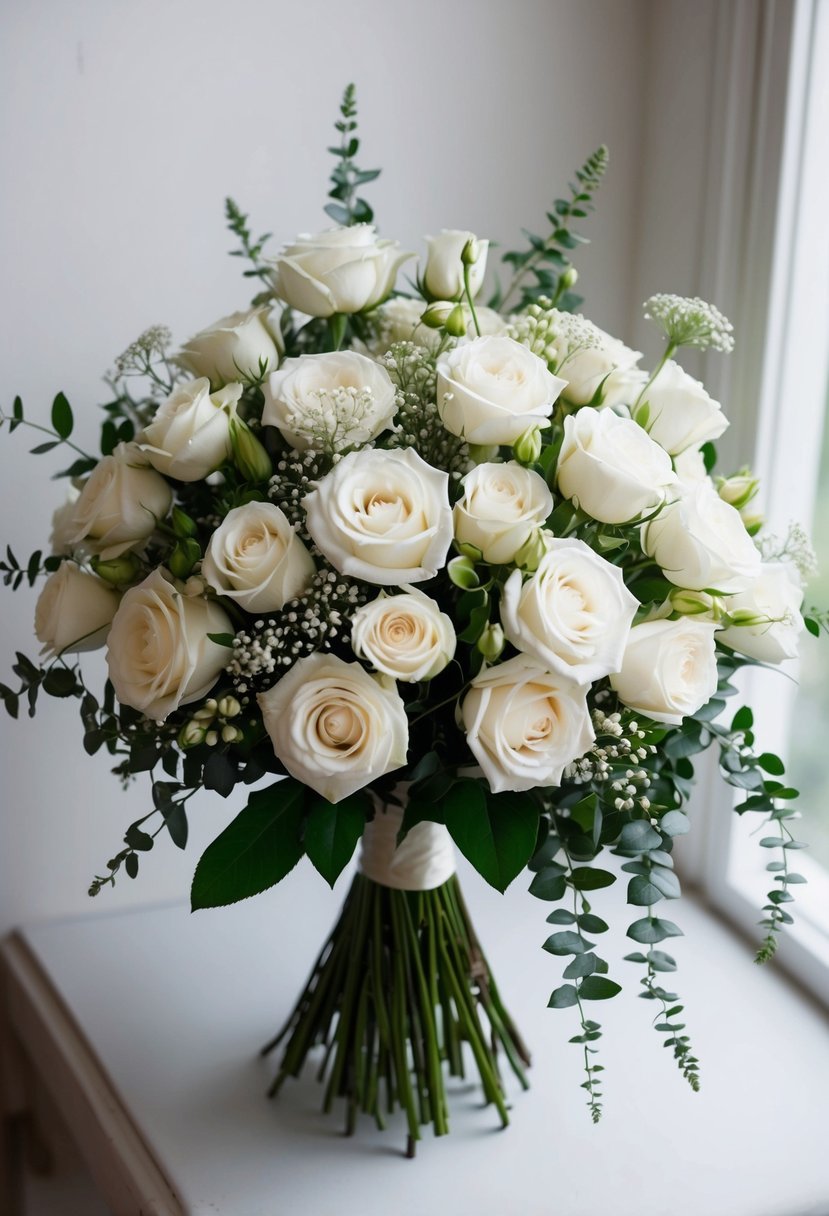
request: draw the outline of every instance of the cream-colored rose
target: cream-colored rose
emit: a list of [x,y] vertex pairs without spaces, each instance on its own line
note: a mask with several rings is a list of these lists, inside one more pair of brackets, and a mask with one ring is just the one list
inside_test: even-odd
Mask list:
[[464,494],[456,504],[453,513],[456,540],[472,545],[480,551],[484,560],[495,565],[511,562],[536,528],[544,522],[553,510],[553,499],[547,484],[540,475],[515,461],[503,463],[485,463],[477,465],[462,479]]
[[435,601],[414,588],[405,588],[403,594],[388,596],[383,593],[375,600],[359,608],[352,618],[352,646],[356,654],[371,664],[377,671],[404,682],[431,680],[444,669],[455,654],[456,636],[451,619],[441,611]]
[[724,604],[725,610],[737,623],[719,631],[717,637],[718,642],[740,653],[765,663],[779,663],[797,656],[799,649],[799,637],[805,627],[801,611],[803,591],[796,574],[790,567],[780,563],[768,563],[761,566],[760,574],[746,590],[726,599]]
[[284,346],[278,319],[266,306],[232,313],[191,337],[176,357],[175,362],[196,377],[207,377],[214,388],[242,380],[260,381],[263,375],[277,367]]
[[660,506],[676,481],[670,458],[635,422],[617,415],[610,409],[597,409],[587,407],[564,419],[564,437],[558,460],[557,477],[560,492],[593,518],[605,523],[620,524],[634,520]]
[[589,683],[619,669],[630,627],[639,605],[624,583],[621,570],[598,555],[583,541],[571,538],[548,539],[545,553],[536,571],[524,582],[521,570],[514,571],[507,580],[502,593],[500,613],[505,636],[518,649],[546,668],[566,676],[580,684]]
[[404,704],[396,689],[383,683],[383,677],[371,677],[357,662],[348,663],[332,655],[318,652],[298,660],[282,680],[256,698],[276,755],[291,775],[334,804],[387,773],[406,764],[408,742],[408,724]]
[[478,238],[470,231],[445,229],[436,237],[426,236],[428,253],[423,283],[429,296],[437,300],[454,300],[459,298],[464,291],[462,253],[469,242],[474,242],[478,255],[469,268],[469,283],[473,299],[482,286],[485,274],[489,242]]
[[565,340],[561,344],[561,355],[557,370],[568,382],[564,394],[567,400],[577,405],[586,405],[594,400],[597,393],[601,390],[601,404],[607,407],[623,404],[630,405],[636,398],[647,377],[637,366],[641,353],[633,350],[617,339],[594,325],[589,325],[591,340],[587,342],[576,341],[571,347]]
[[246,611],[253,613],[276,611],[308,590],[315,572],[313,560],[282,510],[273,504],[254,501],[230,510],[209,541],[202,565],[202,575],[216,592],[234,601]]
[[622,702],[631,709],[659,722],[678,726],[686,716],[693,714],[708,702],[717,690],[718,678],[714,638],[716,624],[696,617],[684,617],[678,620],[653,620],[633,627],[630,632],[621,670],[610,676],[610,682]]
[[668,361],[655,378],[634,416],[657,443],[675,457],[689,448],[698,448],[703,444],[720,436],[729,424],[719,403],[710,397],[701,382],[692,377],[673,361]]
[[420,582],[433,577],[443,567],[452,537],[452,517],[448,499],[448,475],[428,465],[413,449],[365,449],[347,454],[304,500],[308,531],[321,552],[341,573],[379,585],[397,585]]
[[760,556],[737,510],[722,500],[709,484],[699,483],[683,490],[681,496],[667,505],[641,529],[642,548],[661,568],[666,578],[677,586],[692,590],[709,590],[734,594],[747,588],[760,572]]
[[76,531],[71,540],[72,545],[83,542],[84,548],[106,560],[119,556],[128,549],[146,540],[156,528],[157,522],[165,517],[172,503],[172,491],[165,479],[151,467],[147,456],[137,443],[120,443],[111,454],[101,459],[86,481],[74,507]]
[[157,470],[167,476],[185,482],[201,481],[232,455],[230,429],[242,391],[241,383],[230,384],[211,394],[209,379],[204,377],[179,386],[159,407],[152,421],[139,436],[142,451]]
[[450,432],[476,445],[513,444],[527,428],[546,425],[555,402],[566,382],[553,375],[542,360],[514,339],[503,336],[486,336],[462,342],[452,350],[440,356],[437,363],[437,407],[444,425]]
[[377,238],[373,225],[358,224],[352,226],[332,229],[313,235],[302,234],[291,244],[284,248],[274,262],[274,282],[276,294],[290,306],[305,314],[316,317],[328,317],[336,313],[352,314],[375,306],[391,294],[399,267],[414,254],[401,251],[397,242]]
[[43,653],[56,655],[67,652],[76,653],[94,650],[104,645],[111,623],[119,604],[119,595],[99,578],[83,571],[72,562],[64,561],[46,581],[37,602],[35,612],[35,634],[43,646]]
[[460,708],[468,744],[483,770],[493,792],[559,785],[565,767],[590,749],[595,737],[586,700],[586,690],[560,674],[549,672],[527,657],[521,655],[483,671],[474,680]]
[[262,417],[263,424],[279,428],[287,443],[299,450],[312,449],[339,453],[349,447],[368,443],[391,425],[396,409],[396,390],[386,369],[370,358],[353,350],[288,358],[279,370],[273,373],[263,387],[265,402]]
[[125,592],[114,618],[107,641],[107,660],[110,678],[119,701],[138,710],[156,721],[164,721],[177,707],[199,700],[209,691],[232,655],[228,648],[212,641],[208,635],[235,632],[230,619],[219,604],[197,593],[190,595],[176,587],[159,567],[141,583]]
[[67,556],[73,553],[77,548],[74,538],[77,532],[77,525],[75,517],[75,508],[80,493],[71,485],[64,503],[53,512],[50,539],[50,548],[53,556]]

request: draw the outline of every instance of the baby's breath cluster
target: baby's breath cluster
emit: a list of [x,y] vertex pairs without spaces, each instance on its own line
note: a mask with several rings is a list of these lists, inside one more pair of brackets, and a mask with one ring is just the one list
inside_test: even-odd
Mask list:
[[650,297],[644,304],[645,318],[654,321],[664,332],[670,344],[676,348],[686,346],[703,350],[710,348],[729,354],[734,348],[733,326],[715,306],[697,297],[690,298],[666,293],[659,293]]
[[166,352],[172,341],[172,334],[169,328],[163,325],[154,325],[147,329],[116,358],[114,366],[115,377],[119,379],[129,375],[144,375],[153,362],[164,359]]
[[622,811],[632,810],[636,805],[647,811],[651,805],[645,794],[650,782],[650,774],[639,764],[657,751],[655,745],[645,743],[646,733],[635,718],[626,718],[618,711],[608,714],[597,706],[591,714],[596,740],[591,750],[568,767],[564,776],[575,784],[610,783],[610,788],[617,796],[614,801],[615,809]]
[[305,521],[305,510],[302,505],[303,499],[310,490],[313,483],[325,475],[340,458],[336,455],[330,456],[323,452],[308,450],[301,453],[294,451],[276,463],[274,476],[270,480],[268,491],[269,499],[280,507],[294,525],[303,528]]
[[581,315],[564,312],[553,307],[549,297],[540,297],[537,303],[530,305],[524,314],[514,318],[507,332],[510,337],[526,346],[535,354],[546,361],[553,371],[558,371],[566,361],[579,351],[602,346],[604,337],[598,327]]
[[374,411],[374,392],[370,386],[341,386],[312,391],[303,401],[302,413],[288,412],[287,421],[292,430],[306,439],[313,450],[331,456],[359,444],[364,440],[366,432],[366,420],[372,418]]
[[790,562],[797,570],[801,578],[805,582],[814,577],[818,571],[818,560],[811,539],[800,523],[791,521],[784,537],[774,533],[763,534],[757,542],[764,562]]
[[291,601],[278,613],[255,619],[236,634],[233,643],[233,656],[227,668],[241,700],[245,703],[251,691],[269,687],[284,675],[299,658],[320,651],[329,651],[336,640],[342,635],[355,611],[368,599],[369,591],[365,584],[357,584],[326,565],[316,573],[309,591],[299,600]]
[[456,476],[462,475],[469,469],[469,455],[466,443],[449,433],[441,421],[436,404],[436,379],[435,356],[426,349],[412,342],[396,342],[380,360],[397,388],[397,430],[391,438],[390,446],[414,449],[427,462]]

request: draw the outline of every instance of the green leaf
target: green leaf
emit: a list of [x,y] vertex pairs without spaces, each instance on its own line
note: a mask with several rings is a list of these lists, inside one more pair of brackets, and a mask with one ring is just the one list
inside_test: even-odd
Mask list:
[[554,990],[548,1003],[548,1008],[558,1009],[567,1008],[576,1005],[578,1000],[578,995],[577,990],[573,985],[565,984]]
[[570,880],[573,886],[580,891],[601,889],[612,885],[616,880],[616,876],[605,870],[585,866],[575,868],[570,875]]
[[627,931],[627,936],[633,940],[642,944],[654,944],[671,937],[682,936],[682,930],[672,922],[658,918],[643,918],[632,923]]
[[355,794],[334,805],[324,800],[319,800],[312,805],[305,828],[305,850],[313,865],[332,888],[340,874],[351,858],[364,829],[370,803],[365,795]]
[[446,825],[460,851],[490,885],[503,892],[528,862],[535,848],[539,814],[536,803],[529,797],[510,792],[486,796],[480,784],[472,780],[455,783],[445,796]]
[[78,686],[74,672],[66,668],[55,666],[48,671],[43,681],[44,692],[54,697],[63,698],[72,696]]
[[619,837],[618,848],[623,851],[634,854],[661,847],[662,843],[661,835],[653,829],[647,820],[635,820],[624,825]]
[[783,762],[777,755],[770,753],[763,753],[757,757],[757,762],[764,771],[775,776],[782,776],[785,772],[785,766]]
[[591,974],[598,969],[597,965],[599,961],[593,952],[588,951],[575,956],[562,973],[564,979],[580,978]]
[[590,975],[583,980],[579,988],[579,994],[582,999],[591,1000],[600,1000],[612,998],[621,991],[621,985],[603,976],[595,975]]
[[51,412],[51,421],[53,429],[62,439],[66,439],[71,435],[74,423],[72,410],[67,399],[63,393],[59,392],[54,399]]
[[577,918],[574,912],[567,909],[562,908],[553,910],[546,918],[547,923],[556,924],[572,924],[576,922]]
[[586,933],[602,933],[609,930],[609,925],[602,918],[590,913],[583,913],[577,917],[579,928]]
[[191,891],[191,910],[228,905],[266,890],[284,878],[298,862],[303,852],[301,832],[306,791],[300,783],[292,779],[285,779],[251,795],[247,805],[220,835],[207,847],[196,868]]
[[556,901],[562,898],[566,890],[566,881],[562,874],[551,869],[539,872],[534,876],[528,891],[537,898],[548,901]]
[[203,781],[206,789],[215,791],[225,798],[233,791],[237,778],[237,770],[233,761],[224,752],[212,751],[204,766]]
[[580,934],[570,931],[563,931],[551,935],[541,947],[548,952],[559,956],[580,954],[585,952],[591,948],[593,944],[585,940]]
[[648,878],[641,875],[634,876],[628,885],[627,896],[627,903],[636,906],[650,906],[663,898],[663,892]]
[[663,815],[659,822],[660,831],[671,837],[684,834],[690,831],[690,819],[685,813],[679,810],[672,810]]
[[208,639],[218,645],[228,648],[233,648],[234,638],[235,635],[230,633],[208,633],[207,635]]

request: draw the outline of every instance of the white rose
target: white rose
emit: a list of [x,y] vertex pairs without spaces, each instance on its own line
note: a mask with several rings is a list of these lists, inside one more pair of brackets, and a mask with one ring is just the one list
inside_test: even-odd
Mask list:
[[669,361],[659,372],[634,416],[657,443],[674,457],[690,448],[698,448],[703,444],[720,436],[729,424],[719,403],[710,397],[701,382],[692,377],[673,361]]
[[382,592],[376,600],[359,608],[352,618],[352,646],[356,654],[367,661],[379,672],[405,682],[414,682],[432,679],[444,669],[455,654],[456,636],[451,619],[441,611],[435,601],[414,588],[406,588],[404,594],[387,596]]
[[469,267],[470,292],[474,298],[482,286],[485,274],[489,242],[478,238],[470,231],[445,229],[436,237],[426,236],[428,250],[424,279],[425,289],[434,300],[455,300],[464,292],[464,278],[461,257],[464,249],[469,241],[475,242],[479,251],[476,259]]
[[444,564],[452,536],[452,517],[448,499],[448,475],[430,466],[412,449],[367,449],[347,454],[304,500],[307,516],[307,530],[320,550],[340,573],[384,586],[420,582],[433,577]]
[[368,443],[390,426],[396,410],[396,390],[386,369],[370,358],[353,350],[288,358],[279,370],[273,373],[263,387],[265,402],[262,417],[263,424],[277,427],[290,445],[299,451],[310,448],[339,452],[351,446]]
[[308,590],[315,572],[313,560],[281,509],[271,503],[251,502],[230,510],[209,541],[202,565],[202,575],[214,590],[237,603],[247,612],[260,613],[276,611]]
[[595,737],[586,700],[586,689],[558,674],[549,672],[524,656],[520,655],[505,662],[484,670],[474,680],[460,708],[469,746],[481,766],[493,792],[559,785],[565,767],[590,749]]
[[521,570],[514,571],[507,580],[502,593],[500,612],[505,636],[518,649],[548,669],[585,684],[619,670],[629,630],[639,604],[625,586],[621,570],[598,555],[580,539],[548,539],[547,550],[534,574],[524,583]]
[[138,437],[148,460],[160,473],[184,482],[203,480],[231,455],[230,429],[242,391],[241,383],[231,384],[211,394],[209,380],[204,377],[179,386],[159,407],[152,421]]
[[701,449],[690,447],[674,457],[674,468],[677,478],[684,486],[689,487],[696,483],[704,483],[710,486],[713,484],[705,466],[704,456]]
[[609,409],[584,408],[564,418],[564,437],[558,460],[557,475],[559,490],[564,497],[575,501],[587,514],[604,523],[619,524],[635,520],[664,502],[668,489],[676,482],[670,458],[635,422],[619,416]]
[[540,475],[515,461],[503,463],[482,463],[466,474],[462,481],[464,496],[456,503],[453,513],[456,540],[475,546],[488,563],[501,564],[511,562],[536,528],[544,522],[553,510],[553,499],[547,484]]
[[437,408],[446,429],[475,445],[512,444],[531,426],[546,426],[555,402],[566,382],[553,375],[543,360],[514,339],[495,335],[463,341],[451,351],[440,356],[437,362]]
[[305,314],[316,317],[328,317],[336,313],[351,314],[373,307],[391,293],[399,266],[414,254],[399,251],[398,242],[378,239],[372,225],[358,224],[352,226],[332,229],[313,235],[302,234],[291,244],[284,248],[274,262],[274,281],[276,294],[290,306]]
[[[395,295],[370,314],[371,330],[364,343],[355,341],[353,346],[370,355],[378,357],[386,353],[397,342],[411,342],[435,352],[441,343],[443,335],[441,329],[431,329],[420,321],[427,306],[424,300]],[[475,311],[480,331],[483,336],[502,334],[509,323],[494,309],[477,305]],[[474,337],[475,331],[469,306],[463,305],[467,336]]]
[[759,552],[748,534],[738,511],[721,499],[709,484],[699,483],[684,489],[680,497],[668,504],[642,528],[641,542],[644,552],[655,560],[668,580],[678,586],[692,590],[709,590],[733,594],[743,590],[759,575],[761,561]]
[[175,362],[196,377],[207,377],[214,387],[241,380],[259,381],[263,374],[277,366],[284,346],[278,320],[266,306],[232,313],[191,337],[176,357]]
[[53,556],[66,556],[74,552],[77,546],[73,542],[78,529],[75,517],[75,508],[80,493],[70,485],[65,502],[53,512],[50,539],[50,548]]
[[704,706],[717,691],[718,679],[714,638],[716,624],[693,617],[684,617],[675,621],[660,619],[634,626],[630,632],[621,670],[610,676],[610,682],[622,702],[631,709],[659,722],[675,725]]
[[257,698],[276,755],[291,775],[334,804],[407,762],[408,725],[404,704],[396,689],[385,686],[381,677],[372,677],[356,662],[350,664],[335,656],[319,652],[298,660],[280,681]]
[[111,622],[119,605],[119,595],[99,578],[83,571],[72,562],[64,561],[45,583],[38,599],[35,611],[35,634],[43,646],[43,653],[60,654],[68,651],[74,653],[97,649],[105,643]]
[[762,662],[779,663],[797,656],[799,649],[799,636],[805,627],[801,613],[803,592],[796,575],[789,567],[780,563],[768,563],[761,566],[760,574],[747,590],[727,598],[723,607],[730,616],[736,616],[741,623],[732,625],[718,632],[717,638],[719,642],[738,652]]
[[642,354],[631,349],[622,342],[591,323],[589,330],[591,340],[583,343],[579,342],[568,351],[566,345],[562,342],[562,356],[557,370],[568,381],[564,396],[575,405],[586,405],[592,402],[601,387],[601,404],[607,407],[632,403],[647,380],[647,375],[636,366]]
[[136,443],[121,443],[95,467],[83,487],[74,508],[76,531],[71,540],[73,544],[83,541],[85,547],[105,560],[119,556],[129,548],[147,539],[155,529],[157,522],[165,517],[172,503],[172,491],[165,479],[150,466],[147,456]]
[[229,660],[232,651],[207,637],[212,633],[234,633],[230,618],[217,603],[198,594],[189,595],[168,580],[161,568],[157,568],[141,583],[125,592],[114,618],[107,641],[107,660],[110,678],[119,701],[138,710],[156,721],[162,721],[178,707],[200,699],[208,692]]

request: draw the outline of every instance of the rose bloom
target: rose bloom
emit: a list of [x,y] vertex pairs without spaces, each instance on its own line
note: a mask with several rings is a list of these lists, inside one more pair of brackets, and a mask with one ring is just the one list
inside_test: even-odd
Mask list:
[[428,250],[423,282],[429,297],[438,300],[454,300],[460,297],[465,288],[461,256],[468,241],[475,241],[478,248],[478,257],[469,267],[469,278],[470,290],[473,297],[477,294],[483,284],[486,268],[489,240],[480,240],[470,231],[445,229],[436,237],[426,236]]
[[243,609],[252,613],[276,611],[308,591],[315,572],[313,560],[282,510],[272,503],[251,502],[230,510],[209,541],[202,565],[202,575],[216,592],[233,600]]
[[686,488],[677,500],[667,505],[642,528],[641,542],[644,552],[655,560],[668,580],[678,586],[691,590],[714,590],[724,593],[735,593],[746,589],[759,574],[761,561],[759,552],[748,534],[738,511],[720,498],[714,489],[706,483],[699,483]]
[[501,620],[506,638],[518,649],[548,669],[569,677],[579,684],[590,683],[620,668],[630,627],[639,605],[624,583],[621,570],[598,555],[580,539],[548,539],[545,553],[535,573],[524,583],[521,570],[513,571],[504,586],[501,602]]
[[111,623],[119,604],[120,597],[112,588],[94,575],[83,571],[72,562],[63,561],[58,568],[46,581],[38,598],[35,611],[35,634],[43,646],[43,652],[56,655],[67,652],[77,653],[96,649],[104,645]]
[[519,342],[505,336],[486,336],[462,342],[452,350],[440,356],[437,363],[437,408],[446,429],[474,445],[513,444],[525,430],[534,426],[544,426],[551,415],[555,402],[566,382],[552,374],[544,361]]
[[797,656],[799,649],[799,637],[805,627],[801,611],[803,591],[796,574],[791,568],[781,563],[768,563],[762,565],[758,576],[745,591],[727,598],[724,604],[726,612],[740,622],[719,631],[717,637],[720,643],[740,653],[765,663],[779,663]]
[[50,551],[53,556],[66,556],[72,554],[78,547],[72,542],[77,532],[77,524],[75,518],[75,508],[79,495],[78,491],[70,485],[64,503],[53,511],[50,538]]
[[572,500],[592,518],[605,523],[618,524],[637,519],[664,502],[668,489],[676,482],[670,458],[635,422],[617,415],[611,410],[586,407],[564,418],[564,437],[558,460],[557,473],[558,487],[564,497]]
[[465,475],[461,483],[465,492],[453,509],[455,536],[459,542],[472,545],[480,551],[485,562],[503,564],[510,562],[540,524],[544,522],[553,510],[553,499],[547,483],[538,473],[524,467],[516,461],[501,463],[481,463]]
[[578,345],[572,354],[565,353],[557,370],[565,377],[567,385],[564,395],[567,400],[577,405],[586,405],[593,401],[601,386],[601,404],[606,407],[622,404],[630,405],[648,378],[637,366],[641,353],[631,349],[618,339],[591,324],[590,329],[594,341]]
[[154,531],[158,521],[164,519],[172,504],[172,491],[165,479],[150,466],[147,456],[136,443],[120,443],[110,455],[102,458],[86,481],[74,506],[75,533],[71,540],[72,545],[83,541],[85,548],[106,560],[119,556],[130,548],[146,540]]
[[648,389],[643,405],[635,415],[653,439],[671,455],[676,456],[690,448],[698,448],[705,443],[721,436],[729,424],[719,403],[709,396],[701,382],[692,377],[673,361],[668,361]]
[[209,639],[209,634],[234,633],[233,625],[224,610],[215,602],[200,595],[187,595],[170,582],[161,568],[157,568],[142,582],[125,593],[113,620],[107,643],[109,675],[119,701],[158,721],[163,721],[179,706],[201,699],[210,689],[229,660],[230,650]]
[[325,450],[339,452],[350,446],[368,443],[390,426],[396,411],[396,390],[386,369],[370,358],[353,350],[288,358],[279,370],[273,373],[263,387],[265,402],[262,417],[263,424],[278,427],[287,443],[297,450],[320,447],[320,440]]
[[204,377],[180,386],[159,406],[153,419],[139,437],[141,448],[150,462],[160,473],[180,481],[191,482],[202,480],[232,455],[230,429],[242,391],[242,384],[231,384],[211,394],[209,380]]
[[273,263],[275,293],[290,306],[309,316],[328,317],[336,313],[350,314],[374,307],[391,293],[400,265],[414,255],[400,250],[397,242],[377,238],[373,225],[359,224],[348,227],[335,228],[313,235],[301,234],[293,244],[287,245]]
[[379,585],[397,585],[420,582],[433,577],[444,564],[452,536],[452,517],[448,499],[448,475],[430,466],[412,449],[366,449],[346,455],[303,500],[307,514],[307,530],[320,550],[340,573]]
[[717,691],[718,679],[714,638],[716,624],[696,617],[684,617],[676,621],[660,619],[634,626],[630,632],[621,670],[610,676],[610,682],[622,702],[631,709],[655,721],[678,726],[685,717],[700,710]]
[[441,611],[435,601],[414,588],[405,588],[403,594],[388,596],[383,593],[375,600],[359,608],[353,616],[351,640],[355,654],[367,661],[379,672],[404,682],[418,682],[432,679],[444,669],[455,654],[456,638],[452,620]]
[[516,791],[559,784],[565,767],[589,750],[595,737],[586,700],[586,689],[557,673],[552,673],[525,656],[520,655],[481,672],[475,677],[461,705],[461,714],[469,746],[480,765],[493,792]]
[[385,687],[380,678],[369,675],[358,663],[348,663],[332,655],[318,652],[298,660],[279,682],[257,697],[266,730],[271,739],[275,754],[291,775],[334,804],[407,762],[408,725],[404,704],[395,688]]
[[264,372],[276,368],[284,346],[278,319],[267,306],[232,313],[191,337],[176,357],[175,362],[196,377],[207,377],[214,388],[242,379],[258,381]]

